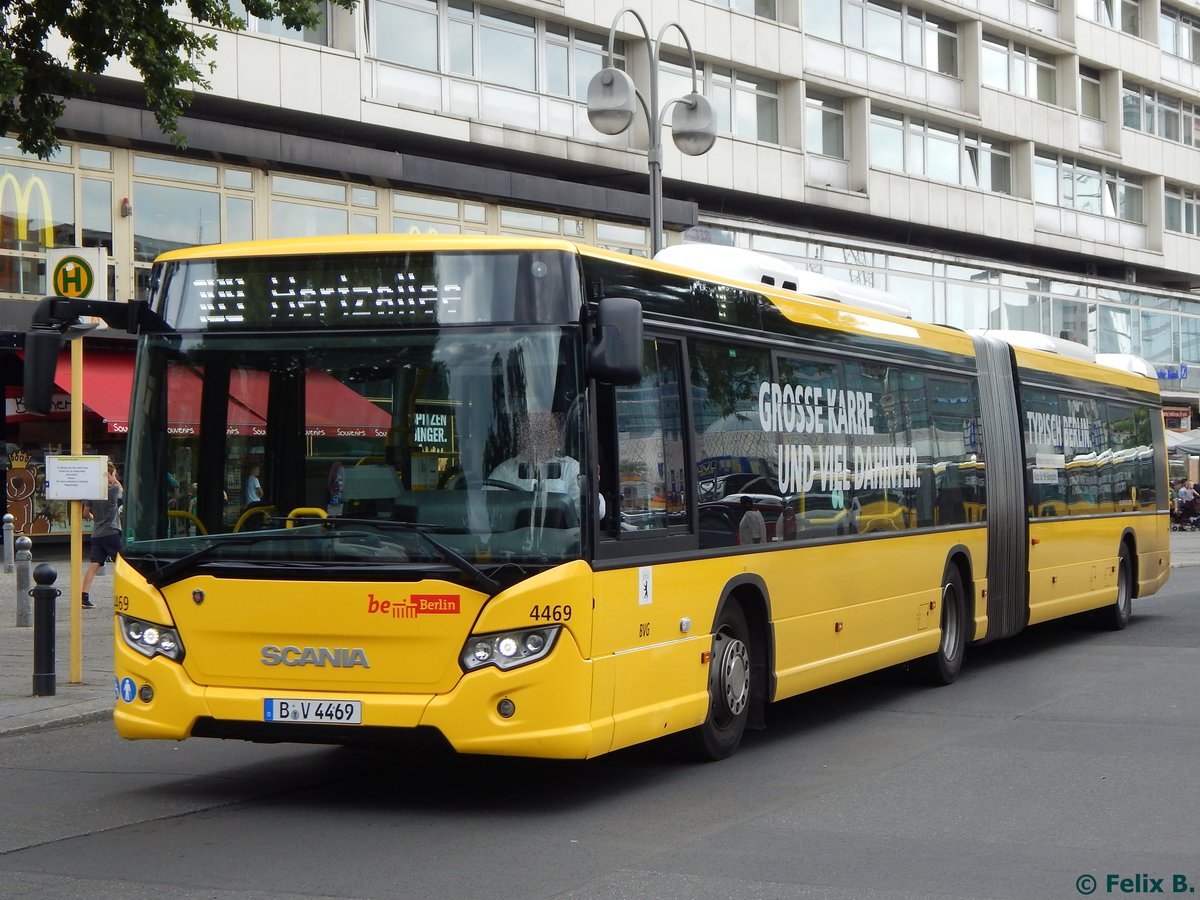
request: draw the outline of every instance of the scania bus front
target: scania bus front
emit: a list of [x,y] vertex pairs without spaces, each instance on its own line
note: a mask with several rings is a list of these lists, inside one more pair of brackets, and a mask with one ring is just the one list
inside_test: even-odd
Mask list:
[[[116,582],[116,728],[126,738],[230,737],[266,741],[362,742],[394,738],[429,739],[460,751],[582,757],[607,749],[592,720],[590,652],[593,586],[584,551],[595,515],[587,434],[587,377],[633,378],[641,363],[622,342],[592,343],[573,245],[517,240],[371,237],[229,245],[168,253],[156,265],[152,304],[168,327],[140,339],[126,475],[126,543]],[[635,308],[604,302],[599,315],[619,313],[623,330],[641,328]]]

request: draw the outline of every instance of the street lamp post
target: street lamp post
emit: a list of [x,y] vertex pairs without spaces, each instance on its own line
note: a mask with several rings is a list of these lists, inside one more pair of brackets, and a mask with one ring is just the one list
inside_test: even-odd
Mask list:
[[[591,78],[587,92],[587,113],[592,126],[602,133],[612,135],[624,132],[632,122],[636,106],[639,102],[647,119],[649,133],[648,164],[650,180],[651,228],[652,256],[663,248],[662,153],[661,131],[665,109],[660,108],[658,86],[660,48],[664,34],[670,29],[676,29],[687,47],[691,68],[692,92],[667,104],[672,110],[671,121],[672,139],[681,152],[695,157],[706,153],[715,143],[716,131],[711,103],[697,89],[697,67],[690,40],[681,26],[673,22],[664,25],[655,39],[651,39],[647,26],[636,10],[626,7],[617,13],[610,28],[606,65]],[[617,24],[625,13],[633,14],[646,38],[649,58],[649,102],[638,90],[630,76],[613,65],[613,51]]]

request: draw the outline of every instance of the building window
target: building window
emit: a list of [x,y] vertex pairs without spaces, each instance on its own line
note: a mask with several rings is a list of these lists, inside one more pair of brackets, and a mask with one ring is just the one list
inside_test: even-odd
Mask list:
[[1161,312],[1155,312],[1143,309],[1140,313],[1141,355],[1147,359],[1157,361],[1172,361],[1179,358],[1179,349],[1174,330],[1179,317]]
[[777,7],[776,0],[707,0],[711,5],[728,8],[734,11],[767,19],[777,22]]
[[1180,361],[1190,363],[1200,361],[1200,318],[1189,316],[1181,316],[1179,321],[1180,331]]
[[905,19],[904,61],[909,64],[951,76],[958,76],[958,35],[955,23],[912,9],[907,9]]
[[1035,50],[1025,45],[984,34],[981,62],[981,76],[983,84],[1001,90],[1051,103],[1057,102],[1057,71],[1054,57],[1050,54]]
[[1011,158],[1006,144],[974,133],[966,133],[918,118],[906,116],[880,109],[872,110],[869,133],[869,156],[872,167],[901,171],[914,175],[922,175],[935,180],[1003,193],[1011,192]]
[[377,208],[377,190],[369,187],[275,174],[271,176],[270,232],[272,237],[293,237],[329,234],[377,233],[378,229]]
[[1196,106],[1177,97],[1126,81],[1122,91],[1123,126],[1157,136],[1191,146],[1200,146],[1200,117]]
[[967,132],[964,136],[964,157],[963,184],[999,193],[1011,194],[1011,155],[1006,142],[998,141]]
[[136,262],[152,262],[160,253],[186,246],[215,243],[221,240],[220,194],[217,189],[219,169],[217,165],[149,156],[135,155],[133,160],[134,184],[133,188],[134,226],[134,258]]
[[247,31],[297,40],[322,45],[328,45],[328,30],[329,8],[327,3],[319,3],[320,19],[316,25],[300,29],[290,29],[285,27],[281,17],[270,19],[260,18],[252,15],[247,11],[244,0],[230,0],[229,5],[233,13],[245,21]]
[[[778,83],[771,79],[698,61],[697,89],[712,101],[719,133],[756,141],[778,143],[779,133]],[[693,91],[690,62],[685,59],[664,54],[660,61],[659,100],[662,106]]]
[[1163,51],[1194,63],[1200,63],[1200,19],[1182,12],[1165,4],[1161,6],[1159,20],[1159,44]]
[[[376,54],[379,58],[407,66],[475,78],[485,82],[530,91],[537,90],[536,20],[531,17],[474,4],[468,0],[447,0],[442,21],[437,0],[376,0],[377,21]],[[439,33],[444,34],[444,41],[439,41]]]
[[927,13],[920,9],[887,0],[804,0],[804,28],[809,34],[863,49],[870,53],[950,76],[958,77],[958,29],[954,22]]
[[392,232],[399,234],[484,234],[487,230],[487,208],[481,203],[398,192],[392,194]]
[[[374,57],[405,67],[443,73],[520,90],[569,98],[584,103],[590,78],[606,64],[608,37],[476,4],[466,0],[402,0],[375,0]],[[624,70],[624,41],[614,40],[613,65]]]
[[708,82],[709,88],[708,95],[713,104],[717,118],[718,130],[734,134],[735,136],[772,143],[778,143],[778,89],[775,81],[720,67],[713,67]]
[[1174,184],[1167,184],[1165,188],[1164,209],[1164,226],[1167,230],[1196,236],[1200,236],[1200,191]]
[[1099,71],[1085,66],[1080,66],[1080,112],[1083,116],[1095,119],[1102,119],[1101,81]]
[[804,0],[803,9],[803,19],[804,29],[807,34],[815,36],[838,43],[842,42],[842,23],[843,13],[841,3],[828,0]]
[[[586,102],[587,87],[593,75],[605,67],[607,54],[607,37],[593,34],[553,23],[546,23],[544,47],[545,71],[544,88],[546,93],[570,98],[582,102]],[[624,69],[624,43],[617,39],[614,43],[614,67]]]
[[1074,209],[1085,213],[1139,223],[1144,222],[1143,203],[1143,184],[1140,176],[1063,156],[1059,156],[1040,150],[1035,154],[1034,182],[1034,202]]
[[1133,35],[1141,35],[1140,25],[1141,17],[1140,0],[1079,0],[1078,13],[1081,17],[1089,19],[1107,27],[1117,28],[1126,33]]
[[871,114],[869,133],[869,159],[872,167],[897,171],[906,171],[905,165],[904,116],[882,110],[873,110]]
[[809,153],[845,159],[844,118],[844,104],[843,99],[810,93],[806,98],[805,139],[805,147]]
[[1140,0],[1121,0],[1120,7],[1120,26],[1122,31],[1128,34],[1135,35],[1141,35],[1141,15]]
[[112,162],[112,151],[105,149],[83,147],[79,148],[79,163],[82,168],[111,172],[113,167]]
[[375,54],[378,58],[415,68],[433,71],[438,71],[439,21],[437,0],[375,0]]
[[595,244],[600,247],[616,251],[629,253],[636,256],[647,257],[649,244],[649,229],[640,226],[623,225],[599,221],[595,225]]
[[500,218],[500,233],[510,235],[531,234],[535,236],[550,235],[556,236],[561,235],[576,239],[584,237],[584,221],[579,218],[549,213],[515,209],[502,208],[499,212]]
[[448,7],[449,41],[449,71],[454,74],[479,77],[481,81],[529,91],[537,90],[535,21],[532,17],[481,6],[462,0],[450,0]]

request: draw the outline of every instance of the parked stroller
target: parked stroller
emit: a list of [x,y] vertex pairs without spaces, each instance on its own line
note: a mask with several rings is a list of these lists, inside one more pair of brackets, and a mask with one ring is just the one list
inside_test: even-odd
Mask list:
[[1171,512],[1171,531],[1194,531],[1200,529],[1200,502],[1194,499],[1186,503],[1176,503]]

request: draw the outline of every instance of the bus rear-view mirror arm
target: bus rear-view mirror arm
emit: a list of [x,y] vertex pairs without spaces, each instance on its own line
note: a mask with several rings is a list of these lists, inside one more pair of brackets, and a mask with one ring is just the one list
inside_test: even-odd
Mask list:
[[25,355],[24,372],[25,406],[29,412],[44,415],[50,411],[58,355],[65,340],[79,338],[94,325],[80,323],[81,316],[99,318],[111,327],[122,329],[132,334],[147,332],[165,332],[171,330],[165,321],[144,301],[131,300],[124,303],[95,300],[55,297],[44,297],[38,304],[33,316],[31,329],[25,334],[24,351]]
[[643,362],[643,328],[641,303],[634,298],[609,297],[600,300],[596,308],[595,339],[588,349],[588,374],[598,381],[621,385],[632,385],[641,381]]

